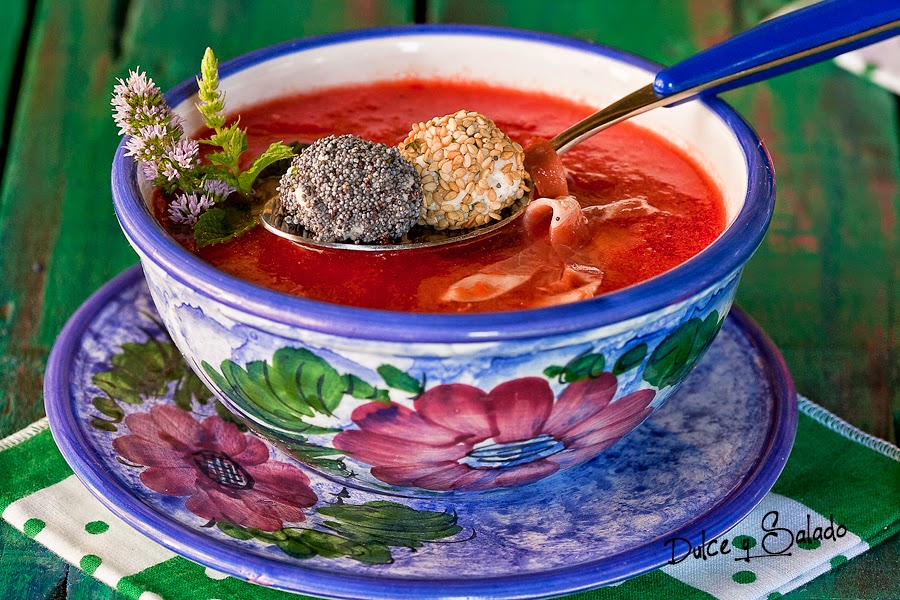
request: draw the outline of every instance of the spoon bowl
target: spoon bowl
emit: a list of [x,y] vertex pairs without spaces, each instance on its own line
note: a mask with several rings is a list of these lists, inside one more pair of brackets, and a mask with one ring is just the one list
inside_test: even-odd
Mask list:
[[393,243],[381,244],[334,242],[317,241],[307,236],[302,228],[294,228],[284,222],[283,210],[279,195],[275,195],[265,202],[259,216],[260,222],[265,229],[278,236],[298,244],[313,248],[352,250],[375,252],[387,252],[414,249],[431,248],[449,244],[458,244],[487,237],[497,232],[522,215],[531,198],[530,193],[502,212],[505,218],[477,228],[449,230],[437,230],[433,228],[416,225],[399,240]]

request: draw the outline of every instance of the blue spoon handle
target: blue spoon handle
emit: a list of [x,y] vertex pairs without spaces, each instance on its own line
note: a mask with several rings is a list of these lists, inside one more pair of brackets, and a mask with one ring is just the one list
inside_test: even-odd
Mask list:
[[900,32],[900,0],[826,0],[766,22],[710,48],[658,73],[653,85],[653,90],[657,97],[664,98],[692,90],[698,95],[713,95],[812,64],[895,35]]

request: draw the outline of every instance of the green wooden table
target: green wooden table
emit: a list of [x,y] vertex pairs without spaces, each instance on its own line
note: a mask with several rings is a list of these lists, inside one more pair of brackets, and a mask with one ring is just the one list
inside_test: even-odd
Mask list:
[[[49,349],[66,320],[93,291],[136,260],[114,220],[109,188],[109,164],[118,140],[108,104],[115,77],[140,64],[165,89],[192,75],[207,44],[224,60],[258,47],[293,38],[346,29],[421,21],[493,24],[555,32],[617,46],[668,65],[749,26],[781,6],[785,0],[685,0],[663,4],[653,0],[601,3],[584,0],[339,0],[232,0],[210,3],[140,0],[5,0],[0,27],[0,361],[0,438],[42,417],[42,378]],[[828,63],[728,94],[727,98],[761,134],[774,158],[778,176],[778,202],[768,238],[747,267],[737,301],[764,327],[784,353],[800,392],[869,433],[896,443],[900,414],[900,269],[897,258],[900,168],[897,97]],[[0,528],[0,596],[7,598],[111,598],[120,596],[3,524]],[[793,598],[896,598],[900,568],[900,539],[896,537],[789,595]]]

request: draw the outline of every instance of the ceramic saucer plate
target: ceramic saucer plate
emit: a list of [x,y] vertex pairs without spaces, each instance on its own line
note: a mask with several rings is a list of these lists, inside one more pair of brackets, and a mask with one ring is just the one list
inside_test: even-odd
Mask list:
[[277,448],[266,445],[220,416],[214,401],[185,364],[159,322],[139,269],[134,268],[116,278],[85,303],[62,332],[49,359],[46,384],[46,408],[55,440],[77,476],[111,510],[145,535],[187,558],[236,577],[290,591],[336,598],[526,598],[559,595],[617,582],[666,564],[672,549],[664,543],[675,536],[694,541],[723,534],[745,516],[771,488],[786,462],[795,433],[798,407],[789,374],[775,347],[743,313],[734,309],[710,350],[680,390],[644,424],[594,461],[520,488],[447,497],[411,498],[363,492],[315,475]]

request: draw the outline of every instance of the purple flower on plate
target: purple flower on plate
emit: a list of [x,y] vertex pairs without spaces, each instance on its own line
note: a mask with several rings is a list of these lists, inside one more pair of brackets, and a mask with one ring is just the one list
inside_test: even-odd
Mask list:
[[611,402],[617,392],[617,379],[610,372],[595,379],[571,383],[556,400],[547,381],[537,377],[520,378],[500,384],[489,392],[465,384],[443,384],[428,390],[415,400],[413,409],[397,404],[369,403],[356,409],[350,417],[359,429],[343,431],[334,438],[334,446],[351,454],[352,458],[369,465],[373,476],[389,484],[435,490],[483,490],[529,483],[596,456],[638,425],[653,410],[648,406],[655,396],[654,390],[640,390]]
[[270,459],[268,449],[263,442],[239,431],[236,426],[214,415],[199,422],[178,407],[162,405],[152,407],[148,413],[137,413],[126,416],[125,423],[132,433],[113,440],[113,447],[125,460],[149,467],[140,473],[141,482],[153,491],[172,496],[188,496],[185,505],[188,510],[206,519],[229,522],[241,526],[273,531],[283,528],[285,522],[300,522],[305,520],[303,509],[313,506],[319,499],[309,487],[309,478],[295,466]]

